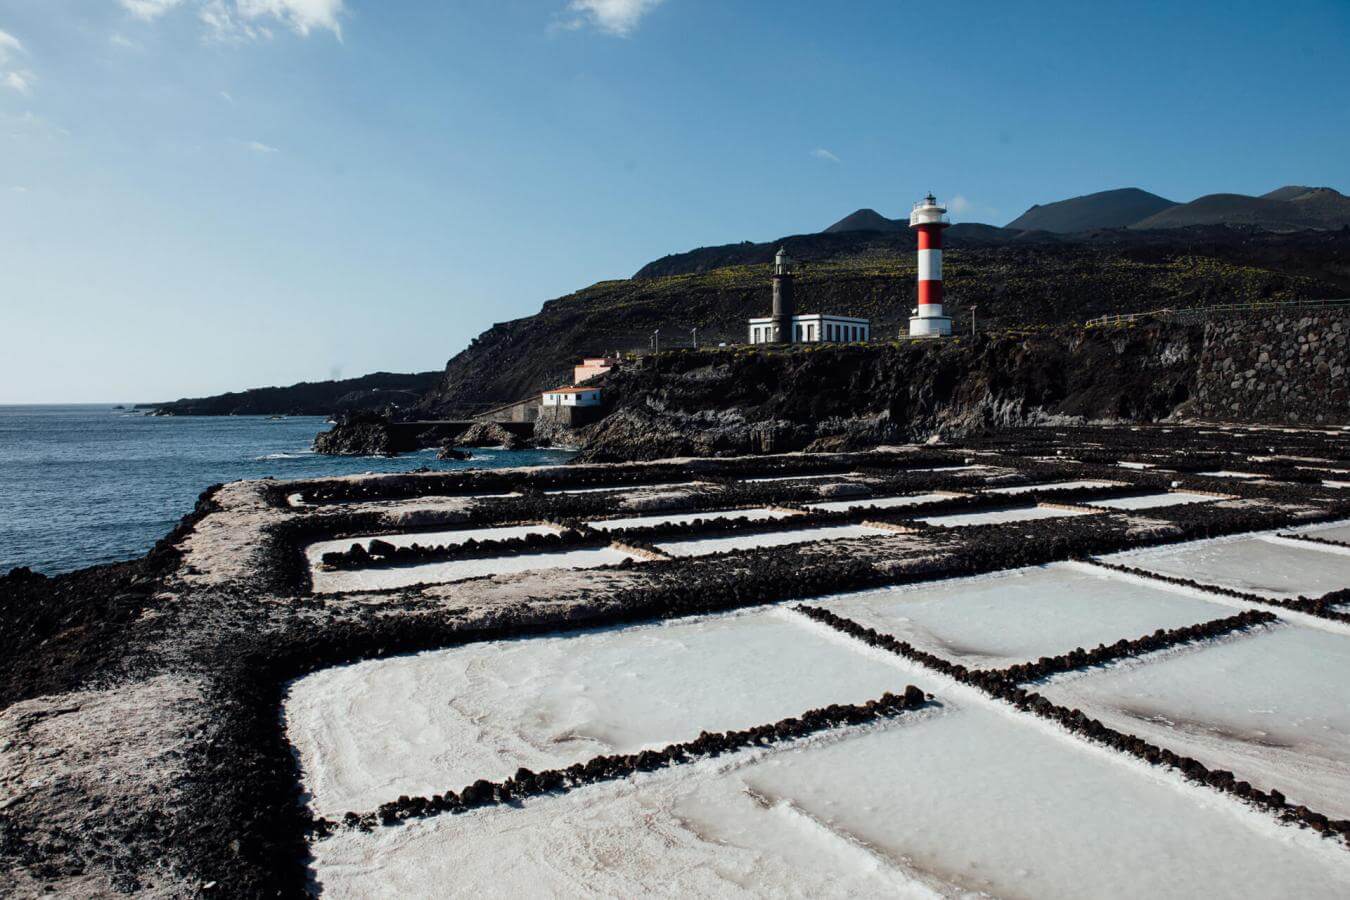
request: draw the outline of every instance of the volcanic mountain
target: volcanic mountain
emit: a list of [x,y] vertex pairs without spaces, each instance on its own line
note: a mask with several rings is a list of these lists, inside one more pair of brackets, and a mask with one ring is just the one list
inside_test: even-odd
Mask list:
[[1188,203],[1176,205],[1131,223],[1130,227],[1142,229],[1183,227],[1194,225],[1228,225],[1251,226],[1270,231],[1287,232],[1311,229],[1337,229],[1350,226],[1350,198],[1329,187],[1286,186],[1259,197],[1225,193],[1206,195]]
[[873,209],[866,208],[858,210],[826,228],[822,233],[830,234],[865,231],[886,232],[899,232],[908,228],[908,222],[897,219],[888,219]]
[[1056,233],[1070,233],[1102,229],[1127,227],[1176,206],[1175,202],[1137,188],[1124,188],[1095,193],[1042,205],[1035,205],[1007,225],[1009,229],[1046,231]]

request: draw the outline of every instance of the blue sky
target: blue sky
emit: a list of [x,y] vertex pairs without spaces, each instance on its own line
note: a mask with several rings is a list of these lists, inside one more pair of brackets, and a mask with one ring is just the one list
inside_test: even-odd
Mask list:
[[1261,193],[1289,182],[1350,188],[1350,2],[1058,3],[748,0],[0,0],[0,403],[161,399],[376,371],[434,370],[490,324],[531,314],[546,300],[603,279],[626,277],[651,258],[697,246],[818,230],[860,206],[896,215],[930,188],[950,202],[956,219],[1004,224],[1031,204],[1131,184],[1183,201],[1214,191]]

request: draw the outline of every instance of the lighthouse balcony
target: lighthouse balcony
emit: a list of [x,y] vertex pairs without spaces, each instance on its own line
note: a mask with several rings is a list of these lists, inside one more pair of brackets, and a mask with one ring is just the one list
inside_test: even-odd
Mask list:
[[926,224],[937,224],[943,226],[951,225],[944,207],[919,204],[914,207],[910,217],[910,227]]

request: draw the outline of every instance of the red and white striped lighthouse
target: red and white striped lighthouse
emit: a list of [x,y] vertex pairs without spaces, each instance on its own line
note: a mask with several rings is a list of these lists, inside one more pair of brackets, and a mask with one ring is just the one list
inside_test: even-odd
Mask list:
[[910,219],[910,227],[916,230],[918,251],[918,304],[916,314],[910,318],[909,336],[950,336],[952,328],[952,319],[943,313],[942,248],[942,230],[951,225],[946,216],[947,209],[939,204],[931,193],[923,200],[914,204]]

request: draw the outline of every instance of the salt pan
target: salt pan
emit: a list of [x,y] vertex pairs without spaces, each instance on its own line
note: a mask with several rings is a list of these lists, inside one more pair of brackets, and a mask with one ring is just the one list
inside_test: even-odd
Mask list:
[[366,833],[348,830],[315,845],[313,871],[326,897],[422,895],[449,884],[466,895],[527,896],[928,896],[990,896],[1056,898],[1334,898],[1350,893],[1350,871],[1339,848],[1312,835],[1289,832],[1225,797],[1206,795],[987,708],[961,706],[944,698],[940,712],[907,715],[872,731],[825,735],[770,752],[748,752],[553,796]]
[[886,658],[866,654],[811,625],[804,617],[781,610],[758,609],[737,613],[529,639],[490,642],[324,670],[293,683],[285,705],[288,736],[299,751],[306,785],[317,813],[338,816],[350,809],[371,809],[402,794],[419,795],[460,788],[479,778],[506,779],[522,766],[538,769],[564,766],[611,752],[629,753],[695,738],[701,730],[719,731],[763,724],[830,703],[861,703],[916,682]]
[[464,559],[399,566],[328,572],[317,570],[312,571],[313,590],[317,593],[348,591],[392,589],[423,583],[442,583],[492,575],[502,575],[549,569],[583,569],[615,564],[634,558],[632,554],[607,547],[598,547],[564,551]]
[[1196,758],[1209,767],[1226,769],[1258,786],[1282,790],[1294,804],[1304,804],[1335,818],[1350,818],[1350,637],[1287,624],[1166,654],[1163,659],[1127,661],[1104,670],[1066,674],[1036,688],[1054,702],[1084,710],[1110,726]]
[[1128,510],[1150,509],[1178,505],[1209,502],[1214,502],[1223,498],[1211,495],[1180,491],[1174,491],[1164,493],[1102,500],[1086,501],[1084,505],[1115,509]]
[[1063,563],[996,573],[972,578],[953,579],[841,595],[818,602],[833,612],[901,639],[952,662],[978,668],[1000,668],[1099,644],[1137,638],[1161,628],[1176,628],[1232,615],[1233,609],[1172,590],[1123,579],[1101,569]]
[[929,524],[954,527],[1028,521],[1089,514],[1084,511],[1038,506],[983,512],[949,514],[922,518],[918,520]]
[[1131,566],[1166,576],[1189,579],[1272,598],[1291,599],[1301,595],[1318,596],[1350,585],[1350,556],[1325,551],[1310,543],[1305,548],[1289,542],[1273,542],[1257,536],[1235,536],[1118,553],[1103,557],[1104,561]]
[[863,525],[844,525],[773,532],[694,539],[656,544],[658,550],[672,556],[697,556],[734,550],[783,546],[820,541],[886,536],[893,533],[887,530]]

